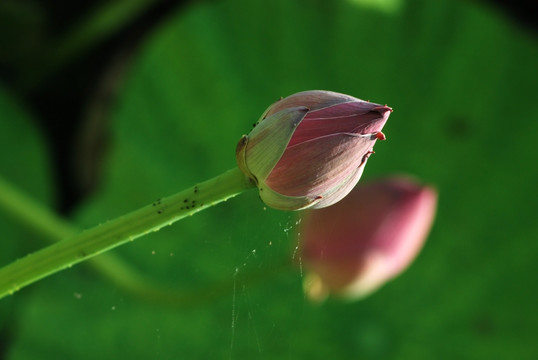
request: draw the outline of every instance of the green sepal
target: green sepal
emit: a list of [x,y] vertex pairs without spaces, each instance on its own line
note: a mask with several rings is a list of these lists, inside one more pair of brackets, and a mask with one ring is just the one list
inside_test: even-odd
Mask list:
[[243,135],[238,143],[236,147],[236,159],[239,169],[258,186],[258,182],[256,177],[251,173],[246,164],[246,159],[245,155],[246,147],[248,143],[249,139],[247,135]]
[[[238,158],[239,167],[244,166],[245,170],[242,169],[247,175],[253,177],[257,184],[265,180],[282,156],[291,138],[297,127],[307,114],[309,108],[303,107],[296,107],[283,110],[264,119],[251,131],[246,142],[242,148],[238,153],[241,159]],[[243,165],[239,164],[243,161]]]
[[283,195],[278,193],[266,186],[261,185],[263,186],[259,186],[259,193],[260,197],[265,204],[275,209],[282,210],[292,211],[301,210],[312,207],[317,203],[322,200],[322,197],[310,198],[312,197],[293,196],[289,196]]

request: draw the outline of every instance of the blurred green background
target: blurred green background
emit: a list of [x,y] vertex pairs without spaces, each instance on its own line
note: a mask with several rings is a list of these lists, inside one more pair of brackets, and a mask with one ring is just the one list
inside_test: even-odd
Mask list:
[[[82,228],[92,226],[209,178],[235,165],[234,146],[266,107],[281,96],[308,89],[334,90],[395,108],[384,130],[389,141],[378,143],[362,178],[366,180],[394,173],[410,173],[434,185],[440,193],[437,220],[424,249],[408,271],[362,302],[345,303],[332,299],[321,305],[311,305],[302,293],[303,273],[295,249],[300,243],[296,226],[301,214],[266,209],[253,191],[112,251],[154,281],[183,289],[191,301],[152,301],[149,294],[134,295],[84,264],[54,275],[0,301],[0,359],[452,359],[538,359],[537,265],[538,251],[536,138],[538,131],[538,44],[535,30],[518,26],[507,14],[484,3],[458,1],[396,0],[289,1],[218,0],[154,6],[153,2],[125,1],[97,4],[48,33],[47,10],[33,1],[2,3],[0,110],[0,176]],[[3,208],[0,213],[0,266],[46,244],[38,232],[25,228]]]

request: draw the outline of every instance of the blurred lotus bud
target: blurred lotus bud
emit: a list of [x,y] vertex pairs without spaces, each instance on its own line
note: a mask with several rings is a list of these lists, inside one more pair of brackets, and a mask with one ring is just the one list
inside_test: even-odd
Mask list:
[[308,211],[302,221],[300,232],[302,261],[309,274],[305,279],[305,291],[312,300],[323,300],[329,293],[351,299],[364,297],[377,289],[386,282],[400,273],[411,263],[421,249],[433,222],[437,201],[437,193],[432,187],[421,185],[406,177],[394,177],[370,183],[362,184],[355,189],[344,199],[336,205],[325,209]]
[[296,210],[308,208],[322,208],[336,203],[349,193],[359,180],[376,140],[384,140],[385,137],[381,131],[392,109],[385,106],[364,101],[347,95],[325,91],[306,91],[292,95],[277,102],[268,108],[249,135],[244,135],[237,147],[236,156],[239,167],[257,185],[261,199],[269,206],[283,210]]

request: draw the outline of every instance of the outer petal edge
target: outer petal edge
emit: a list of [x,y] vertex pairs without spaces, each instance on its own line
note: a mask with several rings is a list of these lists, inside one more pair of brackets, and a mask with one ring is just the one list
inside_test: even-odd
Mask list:
[[244,165],[248,168],[248,172],[256,177],[256,181],[262,182],[270,173],[284,153],[291,138],[297,127],[307,114],[309,108],[303,107],[296,107],[287,109],[263,119],[251,132],[248,137],[248,141],[244,147]]

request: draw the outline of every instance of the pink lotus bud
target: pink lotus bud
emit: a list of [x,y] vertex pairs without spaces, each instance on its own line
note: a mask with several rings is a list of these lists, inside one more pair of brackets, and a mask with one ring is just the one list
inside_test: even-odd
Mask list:
[[385,136],[381,131],[392,109],[385,106],[364,101],[347,95],[325,91],[306,91],[292,95],[277,102],[268,108],[252,131],[239,142],[236,153],[239,168],[257,184],[261,199],[271,207],[284,210],[297,210],[307,208],[321,208],[334,204],[347,195],[359,180],[376,140],[384,140]]
[[437,200],[437,193],[433,188],[420,185],[410,179],[401,177],[394,177],[359,186],[337,205],[324,209],[308,212],[302,222],[300,232],[302,248],[302,260],[310,275],[305,278],[305,287],[308,295],[315,300],[322,300],[329,292],[352,299],[359,298],[369,294],[400,273],[410,264],[420,250],[433,223]]

